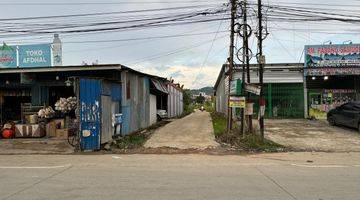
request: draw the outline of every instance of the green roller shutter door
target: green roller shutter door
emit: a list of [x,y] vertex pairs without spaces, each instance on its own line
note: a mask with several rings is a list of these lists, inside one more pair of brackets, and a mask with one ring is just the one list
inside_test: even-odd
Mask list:
[[[304,98],[303,83],[272,83],[270,84],[264,84],[264,95],[266,102],[266,109],[265,116],[268,118],[304,118]],[[254,114],[257,115],[259,107],[258,102],[258,96],[252,94],[250,98],[254,103]]]

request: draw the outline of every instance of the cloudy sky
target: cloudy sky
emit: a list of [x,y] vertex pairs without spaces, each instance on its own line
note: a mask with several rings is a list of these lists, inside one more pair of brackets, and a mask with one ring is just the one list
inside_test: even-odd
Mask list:
[[[90,63],[97,61],[101,64],[119,63],[144,72],[174,79],[189,88],[196,88],[214,85],[222,64],[227,60],[229,37],[227,31],[229,27],[229,20],[203,23],[156,28],[147,28],[128,31],[121,31],[84,34],[60,34],[63,44],[63,64],[68,65],[80,65],[83,61]],[[39,0],[35,1],[14,0],[5,2],[1,1],[2,12],[0,14],[1,19],[11,18],[77,14],[109,12],[188,6],[199,6],[196,8],[192,8],[194,12],[208,7],[217,8],[228,1],[218,0],[205,1],[201,0],[195,1],[187,0],[182,1],[156,0],[88,0],[84,1],[78,0]],[[303,62],[302,52],[305,44],[322,44],[327,41],[341,44],[345,41],[350,40],[354,43],[360,43],[359,29],[354,28],[354,24],[347,24],[339,22],[323,23],[325,22],[291,23],[278,21],[268,23],[269,34],[264,43],[264,49],[267,63],[284,62]],[[355,13],[360,11],[360,1],[352,0],[347,1],[333,0],[318,0],[314,6],[314,0],[296,0],[292,1],[276,0],[270,0],[263,3],[274,4],[311,7],[315,6],[347,12]],[[44,43],[52,41],[52,34],[37,36],[3,38],[0,34],[0,39],[9,44],[15,44]],[[128,40],[134,38],[157,37],[186,34],[186,37],[169,37],[152,39]],[[116,17],[112,16],[102,16],[90,18],[94,21],[108,20],[105,17],[114,17],[114,20],[122,20],[121,15]],[[160,14],[174,14],[185,11],[174,10],[160,11]],[[256,40],[250,38],[250,45],[255,53],[256,50]],[[117,40],[105,42],[90,42],[100,40]],[[30,21],[25,20],[18,22],[26,24]],[[255,25],[255,21],[250,19],[249,23]],[[240,38],[237,44],[241,45]],[[83,17],[82,21],[89,19]],[[186,12],[192,11],[187,8]],[[129,19],[128,15],[123,18]],[[74,18],[75,22],[79,18]]]

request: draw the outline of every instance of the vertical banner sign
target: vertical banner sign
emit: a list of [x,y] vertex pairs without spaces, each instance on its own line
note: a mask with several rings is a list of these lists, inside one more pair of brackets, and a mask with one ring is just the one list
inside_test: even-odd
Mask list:
[[0,47],[0,68],[16,68],[17,66],[17,59],[16,46],[9,46],[4,43],[2,47]]
[[19,46],[19,67],[49,67],[52,65],[51,56],[51,44],[40,44],[36,45],[23,45]]

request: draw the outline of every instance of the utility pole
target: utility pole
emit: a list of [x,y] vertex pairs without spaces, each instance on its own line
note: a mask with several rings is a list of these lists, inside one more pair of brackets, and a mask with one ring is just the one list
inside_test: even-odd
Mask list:
[[[247,0],[243,0],[243,25],[242,23],[243,29],[243,59],[244,63],[243,72],[243,78],[245,78],[244,75],[245,67],[246,69],[246,83],[250,84],[250,66],[249,47],[248,40],[250,36],[251,32],[251,30],[248,30],[249,26],[247,23]],[[250,134],[252,131],[252,116],[250,115],[248,115],[248,127]],[[250,94],[251,93],[247,92],[247,102],[250,98]],[[245,79],[243,79],[244,84],[245,83]]]
[[259,122],[261,138],[263,139],[264,137],[264,121],[265,105],[263,85],[263,75],[264,69],[265,59],[263,55],[263,48],[262,43],[263,39],[262,30],[263,32],[262,21],[262,5],[261,0],[258,0],[258,24],[259,28],[258,37],[258,47],[259,51],[257,61],[258,59],[259,69],[259,81],[261,89],[260,90],[259,104],[260,108],[259,117]]
[[233,72],[234,64],[234,47],[235,21],[237,8],[236,7],[236,0],[230,0],[231,2],[231,25],[230,32],[231,30],[230,36],[229,57],[228,62],[229,60],[228,79],[229,79],[228,86],[228,99],[227,106],[228,104],[227,123],[227,133],[228,131],[229,133],[232,128],[232,109],[230,106],[230,90]]

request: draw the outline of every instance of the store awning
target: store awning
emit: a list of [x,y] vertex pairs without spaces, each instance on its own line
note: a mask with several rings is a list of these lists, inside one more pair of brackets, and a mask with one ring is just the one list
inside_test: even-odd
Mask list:
[[165,84],[166,83],[164,83],[160,81],[155,79],[151,79],[151,81],[157,90],[159,90],[159,91],[167,94],[168,93],[167,88]]

